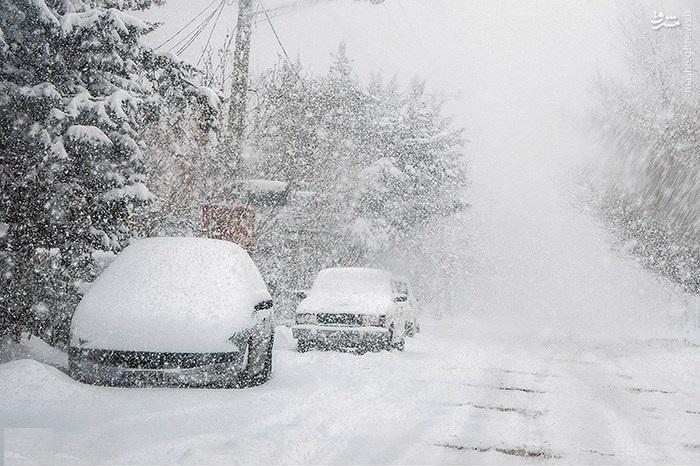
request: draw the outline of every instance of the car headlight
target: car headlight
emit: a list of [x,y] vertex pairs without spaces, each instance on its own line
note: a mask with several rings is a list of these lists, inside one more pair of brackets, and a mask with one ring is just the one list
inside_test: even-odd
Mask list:
[[315,324],[316,322],[316,316],[315,314],[303,313],[298,313],[300,314],[296,314],[296,324]]
[[383,327],[385,324],[386,316],[382,315],[364,314],[362,317],[362,326],[374,326]]

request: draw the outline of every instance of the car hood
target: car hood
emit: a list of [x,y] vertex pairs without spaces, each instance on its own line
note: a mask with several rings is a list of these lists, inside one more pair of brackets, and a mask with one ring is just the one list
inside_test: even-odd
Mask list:
[[391,297],[383,294],[375,293],[358,294],[340,293],[320,293],[316,294],[311,294],[298,305],[297,313],[340,313],[363,314],[385,314],[391,311],[393,303]]

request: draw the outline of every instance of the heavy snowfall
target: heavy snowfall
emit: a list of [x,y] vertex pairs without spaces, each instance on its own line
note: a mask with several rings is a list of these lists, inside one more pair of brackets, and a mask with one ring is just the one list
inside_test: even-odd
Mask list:
[[346,0],[2,0],[0,9],[0,462],[8,465],[61,464],[700,464],[700,8],[694,0],[567,1]]

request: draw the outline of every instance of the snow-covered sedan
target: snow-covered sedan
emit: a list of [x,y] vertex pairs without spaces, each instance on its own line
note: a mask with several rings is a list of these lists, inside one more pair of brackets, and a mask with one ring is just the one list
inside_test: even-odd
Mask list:
[[297,308],[295,317],[296,323],[292,330],[300,353],[315,348],[349,348],[363,350],[374,350],[395,348],[403,350],[406,333],[406,324],[409,319],[406,295],[401,293],[396,280],[390,273],[382,270],[367,268],[331,268],[320,271],[312,286]]
[[269,378],[272,368],[272,350],[274,335],[271,310],[272,301],[264,282],[251,258],[241,247],[231,242],[199,238],[151,238],[137,241],[125,248],[91,286],[78,306],[72,320],[69,359],[70,376],[75,379],[90,384],[125,386],[184,386],[234,388],[261,384]]

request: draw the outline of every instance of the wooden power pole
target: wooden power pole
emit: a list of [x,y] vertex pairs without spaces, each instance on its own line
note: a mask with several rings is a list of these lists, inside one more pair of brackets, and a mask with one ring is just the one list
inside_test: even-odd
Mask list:
[[227,154],[233,158],[232,163],[236,167],[241,157],[244,132],[247,101],[249,60],[252,29],[253,10],[252,6],[253,0],[239,0],[239,6],[236,30],[234,57],[234,66],[232,76],[232,91],[229,111],[228,134],[225,140]]

